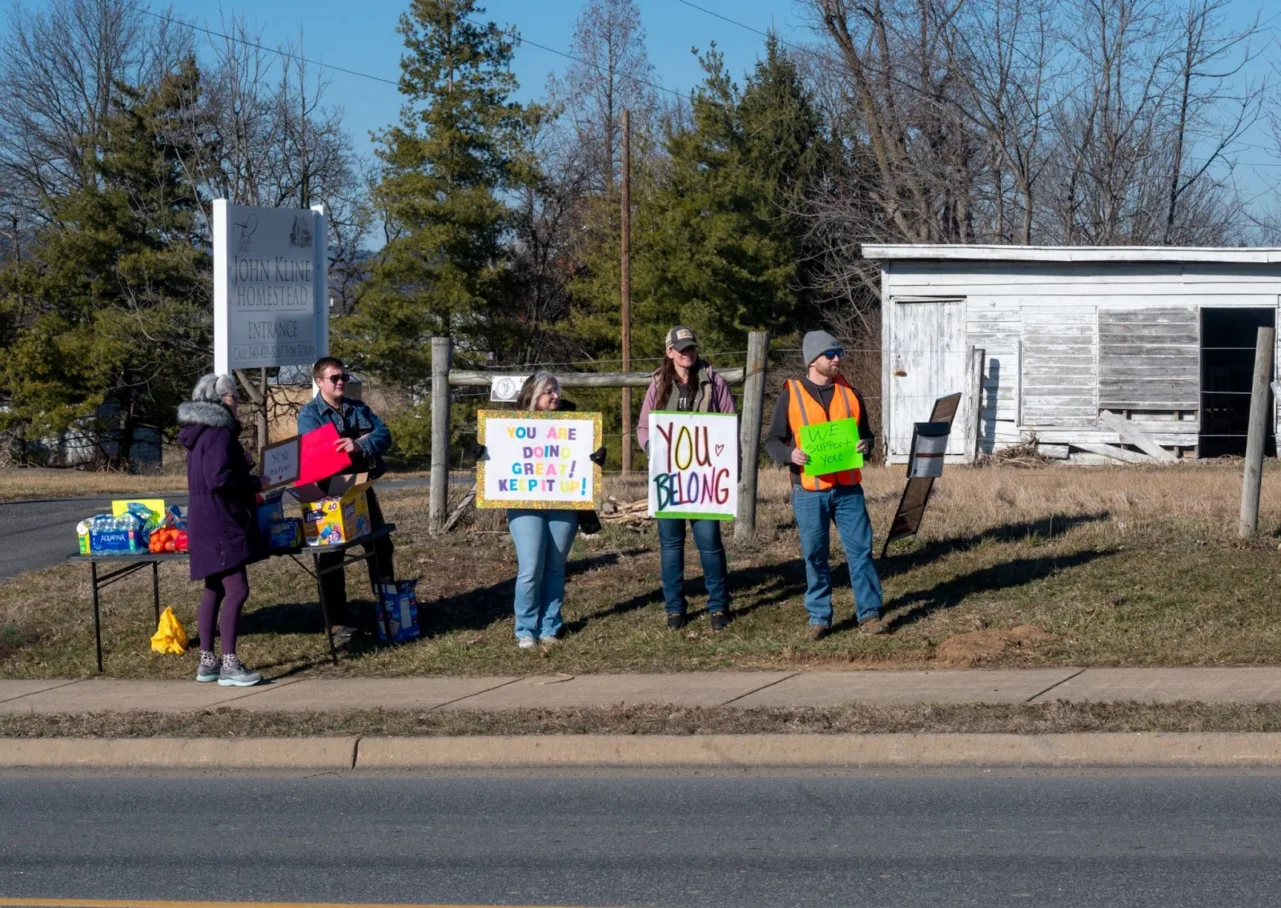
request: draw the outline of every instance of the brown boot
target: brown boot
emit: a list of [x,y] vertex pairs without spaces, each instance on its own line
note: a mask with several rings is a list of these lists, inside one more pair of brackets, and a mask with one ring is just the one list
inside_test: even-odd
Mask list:
[[830,630],[829,626],[821,624],[809,624],[807,631],[807,638],[812,641],[818,641],[827,636]]
[[887,619],[882,615],[878,614],[876,617],[865,620],[859,623],[858,628],[859,632],[866,635],[879,635],[888,632],[889,628]]

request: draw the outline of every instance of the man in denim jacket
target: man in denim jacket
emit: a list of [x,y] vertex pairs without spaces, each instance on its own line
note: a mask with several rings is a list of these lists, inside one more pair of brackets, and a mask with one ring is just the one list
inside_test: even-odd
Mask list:
[[[326,422],[333,424],[340,437],[337,447],[351,456],[354,472],[368,472],[372,480],[386,472],[382,455],[391,447],[391,434],[383,423],[363,401],[345,398],[344,391],[349,377],[341,360],[334,357],[321,357],[313,367],[313,376],[321,391],[299,411],[297,422],[297,432],[301,435],[322,427]],[[338,569],[322,577],[335,638],[347,640],[353,632],[347,610],[345,572]],[[369,563],[371,585],[394,582],[393,545],[388,535],[373,542],[378,557]],[[383,525],[383,516],[374,490],[369,488],[367,495],[371,524],[375,529]],[[319,556],[321,570],[342,562],[342,553]],[[381,577],[376,564],[382,568]]]

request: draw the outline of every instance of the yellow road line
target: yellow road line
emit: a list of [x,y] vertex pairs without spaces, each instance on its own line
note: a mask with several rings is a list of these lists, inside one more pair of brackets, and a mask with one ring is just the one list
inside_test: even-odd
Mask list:
[[[494,908],[486,905],[383,903],[376,904],[356,903],[282,902],[235,902],[213,901],[69,899],[13,898],[0,898],[0,908]],[[505,908],[568,908],[568,906],[505,906]]]

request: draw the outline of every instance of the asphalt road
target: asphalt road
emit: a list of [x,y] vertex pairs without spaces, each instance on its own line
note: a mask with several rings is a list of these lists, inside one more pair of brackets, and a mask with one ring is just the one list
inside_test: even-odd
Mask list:
[[[111,500],[127,497],[121,494],[102,498],[74,498],[0,503],[0,580],[23,572],[54,566],[76,551],[75,525],[88,516],[111,512]],[[429,488],[429,481],[426,477],[379,482],[378,488]],[[163,498],[167,504],[186,505],[187,497],[184,491],[180,494],[146,493],[144,497]]]
[[450,777],[331,775],[313,777],[109,777],[0,774],[0,898],[62,898],[437,903],[548,905],[777,906],[1187,906],[1281,906],[1281,789],[1276,778],[1178,775],[839,777],[804,776],[678,777]]

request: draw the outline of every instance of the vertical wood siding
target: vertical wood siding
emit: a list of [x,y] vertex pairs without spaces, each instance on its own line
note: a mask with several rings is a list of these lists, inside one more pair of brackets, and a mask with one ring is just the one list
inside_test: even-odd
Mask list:
[[980,445],[982,450],[989,453],[1002,444],[1018,443],[1019,439],[1017,423],[1018,411],[1019,344],[1021,328],[1021,314],[1017,305],[1005,300],[969,301],[966,310],[966,346],[985,349],[986,356],[980,413]]

